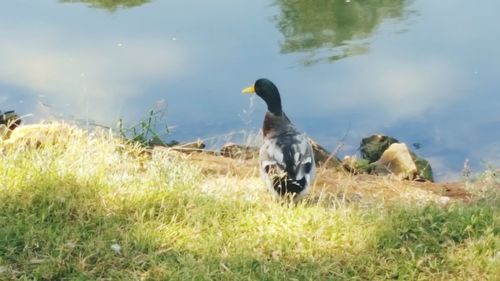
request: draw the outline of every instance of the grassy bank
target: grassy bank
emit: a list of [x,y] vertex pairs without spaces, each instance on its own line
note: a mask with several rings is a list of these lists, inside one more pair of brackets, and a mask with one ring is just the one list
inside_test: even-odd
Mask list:
[[[272,201],[254,172],[242,172],[237,161],[224,163],[220,169],[204,169],[202,160],[165,150],[144,153],[140,148],[124,144],[107,132],[88,133],[71,127],[58,125],[44,134],[43,141],[22,141],[24,145],[4,143],[0,149],[0,280],[66,280],[294,280],[497,280],[500,275],[500,202],[498,195],[499,175],[492,172],[481,181],[470,186],[473,197],[466,203],[458,201],[442,206],[432,201],[421,201],[418,197],[386,203],[379,197],[363,197],[357,200],[344,200],[339,196],[329,197],[292,206]],[[222,172],[234,168],[234,173]]]

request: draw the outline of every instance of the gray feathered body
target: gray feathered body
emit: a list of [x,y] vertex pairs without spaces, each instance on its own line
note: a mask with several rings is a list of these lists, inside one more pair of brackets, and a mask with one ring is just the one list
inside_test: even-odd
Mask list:
[[284,113],[277,115],[267,111],[264,121],[263,131],[264,137],[264,141],[260,151],[260,166],[261,174],[268,186],[271,192],[278,196],[282,196],[288,194],[292,195],[297,199],[305,195],[309,192],[310,186],[314,178],[315,168],[314,158],[312,148],[307,137],[296,129]]

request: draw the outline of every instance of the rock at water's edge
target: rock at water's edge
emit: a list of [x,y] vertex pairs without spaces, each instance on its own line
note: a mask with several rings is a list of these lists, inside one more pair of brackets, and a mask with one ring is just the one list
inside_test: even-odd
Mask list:
[[389,146],[394,143],[399,143],[399,141],[392,137],[378,134],[374,135],[362,139],[360,145],[360,149],[361,157],[369,161],[370,164],[378,160]]
[[404,143],[392,143],[383,153],[379,160],[374,163],[372,170],[375,174],[379,175],[383,175],[392,174],[402,179],[409,179],[411,180],[415,178],[418,172],[417,166],[413,160],[412,153]]

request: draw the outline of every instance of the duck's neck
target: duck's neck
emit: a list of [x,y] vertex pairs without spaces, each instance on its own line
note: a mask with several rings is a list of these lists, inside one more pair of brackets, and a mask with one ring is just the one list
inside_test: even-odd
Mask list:
[[268,103],[268,112],[271,113],[276,116],[280,116],[283,115],[282,107],[281,106],[281,102],[277,102],[273,103]]
[[268,111],[265,116],[263,123],[263,137],[273,137],[281,134],[289,130],[291,126],[293,126],[288,118],[285,113],[281,111],[279,114]]
[[267,105],[268,111],[273,114],[277,116],[283,115],[282,114],[282,108],[281,99],[277,89],[274,92],[270,91],[272,92],[257,93],[265,102]]

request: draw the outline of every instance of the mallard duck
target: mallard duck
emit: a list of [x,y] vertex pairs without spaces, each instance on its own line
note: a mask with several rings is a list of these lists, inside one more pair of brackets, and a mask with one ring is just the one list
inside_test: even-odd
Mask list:
[[307,138],[304,134],[299,132],[283,111],[279,92],[276,86],[268,79],[258,79],[253,85],[242,90],[242,93],[255,93],[264,100],[268,108],[264,118],[262,131],[263,133],[263,143],[259,151],[260,169],[261,175],[267,184],[271,192],[278,197],[291,196],[295,199],[299,199],[308,193],[314,177],[315,165],[312,147]]

